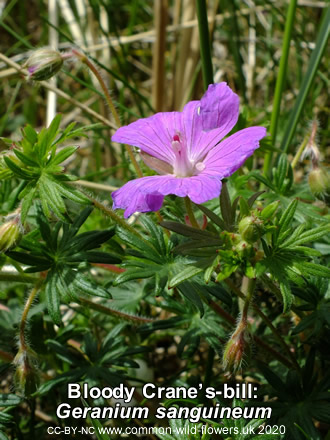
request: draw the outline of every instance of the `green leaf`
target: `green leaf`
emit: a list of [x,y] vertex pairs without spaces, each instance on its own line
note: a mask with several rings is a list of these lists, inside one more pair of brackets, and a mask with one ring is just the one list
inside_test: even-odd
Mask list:
[[74,202],[81,204],[91,204],[91,201],[82,192],[75,188],[71,186],[64,183],[62,183],[56,182],[58,192],[64,197],[65,197]]
[[195,240],[199,240],[204,238],[218,238],[218,236],[207,231],[202,230],[191,227],[177,222],[169,221],[164,221],[166,222],[161,222],[160,225],[174,232],[176,232],[181,235],[190,237]]
[[33,160],[28,157],[28,156],[24,154],[20,151],[16,149],[13,150],[14,153],[21,162],[28,166],[37,167],[39,167],[39,164]]
[[275,183],[280,192],[282,192],[285,183],[285,179],[287,175],[288,167],[288,162],[286,154],[281,154],[276,168],[275,169],[274,175]]
[[278,228],[279,243],[281,240],[281,234],[285,233],[291,222],[294,216],[297,207],[298,201],[297,199],[294,199],[285,210],[282,215],[279,221],[279,230]]
[[22,202],[21,209],[21,219],[22,223],[24,223],[35,198],[36,191],[37,191],[36,187],[33,187],[33,184],[32,184],[29,191],[24,197]]
[[294,234],[294,239],[288,240],[284,243],[282,244],[283,248],[286,244],[287,247],[289,241],[289,245],[294,243],[294,246],[298,246],[305,243],[310,242],[316,241],[317,240],[330,232],[330,225],[326,225],[298,234]]
[[197,310],[199,310],[201,318],[204,314],[204,307],[197,290],[194,288],[194,284],[190,283],[183,283],[178,286],[178,290],[191,302],[196,306]]
[[212,220],[212,222],[219,226],[221,230],[225,230],[225,224],[223,220],[212,211],[210,210],[206,207],[202,205],[197,205],[200,210],[208,217]]
[[140,238],[125,229],[121,228],[122,227],[117,227],[116,232],[117,230],[117,236],[123,241],[128,244],[132,247],[140,251],[149,259],[157,263],[161,262],[161,256],[157,253],[155,248],[146,240]]
[[46,280],[45,290],[47,305],[48,313],[56,325],[61,325],[60,301],[61,292],[57,291],[57,277],[53,273],[49,273]]
[[290,309],[293,301],[293,296],[288,282],[287,281],[283,281],[279,283],[280,290],[282,295],[283,303],[283,313],[287,313]]
[[10,158],[6,156],[2,156],[4,157],[4,160],[11,171],[13,172],[19,177],[25,180],[29,180],[33,179],[33,175],[25,171],[13,162]]
[[9,440],[9,439],[6,434],[2,431],[0,429],[0,440]]
[[9,257],[23,264],[38,266],[39,265],[43,266],[48,265],[49,268],[50,264],[50,261],[45,258],[26,253],[14,251],[10,251],[6,253]]
[[300,270],[303,275],[307,274],[308,275],[320,276],[321,277],[330,278],[330,270],[328,267],[313,263],[307,262],[304,262],[300,263],[296,263],[295,266]]
[[191,278],[204,271],[204,267],[198,267],[191,265],[181,271],[176,275],[169,281],[169,288],[173,288],[177,286],[183,282]]
[[118,276],[113,283],[114,286],[124,283],[131,280],[149,278],[155,275],[155,271],[156,267],[158,270],[159,266],[155,264],[155,269],[152,268],[147,268],[138,270],[138,269],[135,270],[131,269],[127,270],[119,275]]
[[73,283],[76,288],[82,293],[93,296],[97,296],[109,299],[111,296],[110,292],[109,292],[101,286],[93,282],[80,273],[77,273]]
[[[111,439],[107,434],[102,432],[103,431],[103,427],[99,420],[92,418],[88,417],[93,427],[94,427],[95,435],[97,439],[98,440],[111,440]],[[85,407],[90,407],[90,405],[83,399],[81,399]]]
[[52,121],[50,125],[47,130],[47,141],[49,148],[57,135],[62,117],[62,115],[61,114],[57,114]]
[[73,154],[75,153],[75,151],[80,147],[74,146],[68,146],[59,151],[50,162],[49,165],[53,166],[54,165],[58,165],[60,164]]
[[33,145],[37,142],[38,134],[31,125],[26,125],[24,129],[23,130],[24,137],[26,138],[31,145]]
[[16,406],[20,404],[22,402],[22,398],[14,394],[0,394],[0,407]]
[[143,225],[147,231],[151,234],[153,240],[152,242],[158,252],[162,255],[166,255],[167,253],[167,248],[164,237],[164,231],[159,227],[147,216],[143,216],[140,220]]

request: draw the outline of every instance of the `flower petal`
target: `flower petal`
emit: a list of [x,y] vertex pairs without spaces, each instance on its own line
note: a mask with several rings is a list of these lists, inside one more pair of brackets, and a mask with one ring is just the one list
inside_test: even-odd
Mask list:
[[113,205],[113,209],[125,209],[124,216],[126,219],[130,216],[135,212],[143,212],[156,211],[160,209],[163,203],[164,196],[160,194],[156,191],[152,191],[148,194],[140,192],[141,185],[143,186],[146,180],[150,179],[150,177],[146,177],[144,178],[138,179],[130,181],[120,188],[112,193]]
[[183,178],[179,178],[167,175],[168,176],[153,176],[145,177],[128,182],[121,188],[113,193],[112,196],[114,202],[113,209],[125,209],[124,217],[127,218],[135,212],[145,212],[158,210],[161,206],[165,195],[173,194],[182,197],[188,196],[193,202],[199,204],[217,197],[220,193],[222,184],[220,179],[205,175],[201,175]]
[[257,126],[241,130],[227,138],[209,152],[204,161],[205,168],[200,175],[208,175],[217,176],[221,178],[227,177],[234,173],[259,146],[259,141],[266,136],[266,128]]
[[162,113],[158,113],[150,117],[138,120],[126,126],[119,128],[112,137],[112,141],[132,145],[138,147],[142,150],[150,155],[162,160],[173,165],[175,159],[175,155],[172,146],[173,136],[178,132],[182,132],[182,122],[181,124],[182,114],[179,112],[164,112]]
[[211,149],[233,128],[237,121],[239,113],[239,97],[229,88],[225,82],[222,83],[209,85],[208,89],[200,101],[193,101],[188,103],[183,110],[183,123],[186,141],[190,159],[195,160],[202,160],[210,149]]

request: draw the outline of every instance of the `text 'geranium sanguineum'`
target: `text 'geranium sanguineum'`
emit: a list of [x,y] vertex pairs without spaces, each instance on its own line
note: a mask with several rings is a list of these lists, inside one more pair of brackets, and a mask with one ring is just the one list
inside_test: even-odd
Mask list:
[[239,97],[223,82],[210,85],[200,101],[192,101],[186,104],[182,112],[161,112],[150,117],[138,120],[126,126],[119,128],[112,137],[113,141],[140,147],[142,158],[146,164],[161,175],[144,177],[130,181],[112,194],[114,210],[120,208],[125,209],[124,216],[127,218],[135,212],[158,211],[163,203],[164,196],[172,194],[182,197],[188,196],[194,203],[200,204],[216,197],[220,194],[222,185],[221,180],[233,174],[259,146],[259,142],[266,134],[266,128],[257,126],[246,128],[237,132],[220,142],[232,129],[237,121],[239,113]]

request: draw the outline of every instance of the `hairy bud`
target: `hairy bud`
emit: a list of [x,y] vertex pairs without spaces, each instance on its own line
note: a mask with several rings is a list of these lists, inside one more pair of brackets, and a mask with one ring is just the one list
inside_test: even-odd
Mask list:
[[29,74],[29,78],[38,81],[46,80],[50,78],[60,71],[62,67],[63,63],[63,57],[60,52],[50,48],[43,48],[33,52],[26,62],[23,67],[27,69]]
[[16,367],[15,375],[14,377],[17,388],[26,396],[33,394],[36,390],[38,386],[39,382],[39,375],[36,361],[37,357],[33,350],[29,348],[20,348],[14,360],[14,364]]
[[20,220],[20,214],[15,214],[9,219],[4,223],[0,227],[0,252],[5,252],[17,244],[21,236],[22,226]]
[[222,365],[224,370],[235,374],[242,366],[243,361],[250,352],[250,342],[251,338],[246,323],[241,321],[238,325],[235,331],[226,345],[224,350],[223,355]]

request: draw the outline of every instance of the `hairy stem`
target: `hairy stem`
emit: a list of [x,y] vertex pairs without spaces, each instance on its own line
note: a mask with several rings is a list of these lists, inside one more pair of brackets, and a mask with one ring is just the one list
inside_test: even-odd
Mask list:
[[37,284],[32,290],[26,302],[24,307],[23,312],[20,323],[19,331],[19,335],[20,349],[24,350],[25,352],[28,348],[25,337],[25,332],[27,321],[28,314],[32,304],[36,296],[37,295],[44,280],[39,280]]
[[126,320],[141,324],[147,323],[154,322],[154,319],[143,317],[141,316],[131,315],[115,309],[110,308],[95,302],[89,300],[85,298],[81,297],[80,300],[83,304],[87,305],[88,307],[92,309],[111,316],[117,316]]
[[[104,95],[110,110],[118,127],[122,126],[121,125],[120,119],[108,89],[100,73],[97,68],[90,60],[87,56],[74,49],[73,48],[72,53],[80,59],[80,61],[87,65],[88,67],[93,73],[97,79],[104,93]],[[139,178],[144,176],[137,162],[133,152],[132,148],[125,144],[125,148],[131,160],[136,172]]]
[[140,234],[139,233],[136,229],[132,227],[123,219],[115,213],[112,209],[107,207],[102,203],[88,194],[84,193],[90,200],[96,208],[103,212],[106,216],[110,217],[113,221],[123,228],[127,230],[140,238],[141,238]]

